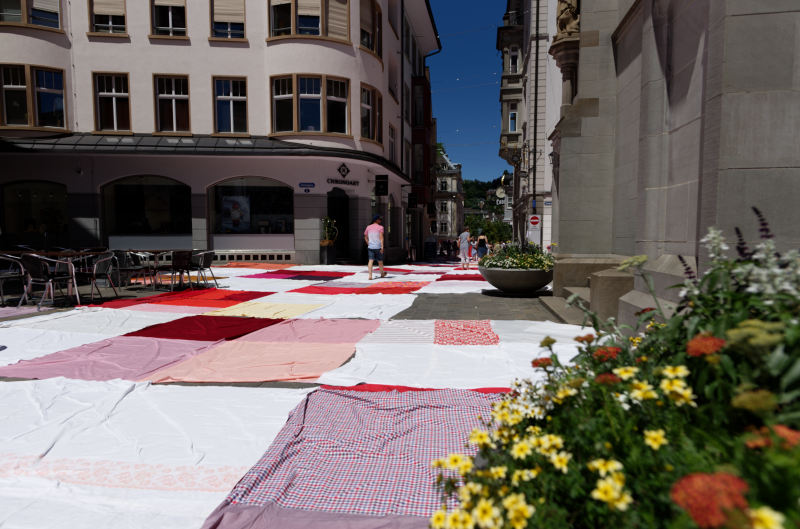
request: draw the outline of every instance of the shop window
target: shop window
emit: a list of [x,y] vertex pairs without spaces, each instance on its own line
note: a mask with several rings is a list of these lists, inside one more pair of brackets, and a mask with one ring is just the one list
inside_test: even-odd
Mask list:
[[190,132],[189,94],[189,82],[187,76],[157,76],[155,79],[157,123],[157,131],[162,132]]
[[91,0],[92,27],[91,31],[98,33],[112,33],[123,34],[127,32],[126,25],[125,0]]
[[213,234],[294,234],[293,195],[292,188],[268,179],[253,177],[246,177],[227,181],[213,186],[210,192],[212,219]]
[[39,181],[20,181],[6,184],[0,188],[0,241],[0,247],[12,247],[18,244],[25,244],[37,249],[45,249],[55,246],[66,246],[68,233],[67,195],[66,186],[55,183]]
[[181,235],[191,233],[191,190],[189,186],[165,177],[155,176],[134,176],[115,181],[105,186],[102,191],[104,210],[104,223],[106,235]]

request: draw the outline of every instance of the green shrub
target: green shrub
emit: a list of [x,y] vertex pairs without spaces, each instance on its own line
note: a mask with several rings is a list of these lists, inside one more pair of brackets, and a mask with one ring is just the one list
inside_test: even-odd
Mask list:
[[496,251],[492,255],[487,255],[480,260],[479,265],[486,268],[517,269],[541,269],[547,271],[552,270],[554,263],[553,255],[543,250],[540,246],[533,244],[522,244],[520,245],[509,245]]

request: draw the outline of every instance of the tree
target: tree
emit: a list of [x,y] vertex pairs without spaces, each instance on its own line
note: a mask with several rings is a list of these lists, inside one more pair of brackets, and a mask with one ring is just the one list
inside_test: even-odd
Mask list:
[[490,221],[478,215],[468,215],[464,221],[471,234],[476,237],[481,234],[485,235],[491,244],[504,241],[508,241],[512,239],[512,229],[510,225],[501,221]]

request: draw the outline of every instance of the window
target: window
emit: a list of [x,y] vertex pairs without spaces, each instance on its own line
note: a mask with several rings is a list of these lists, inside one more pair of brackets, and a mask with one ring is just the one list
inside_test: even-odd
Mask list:
[[395,33],[399,33],[398,19],[399,9],[399,0],[388,0],[388,20]]
[[422,85],[414,85],[414,106],[413,110],[414,118],[413,126],[418,127],[423,126],[425,121],[425,107],[424,90]]
[[33,0],[29,2],[30,8],[29,23],[35,25],[52,28],[60,28],[60,19],[59,15],[60,7],[60,0]]
[[189,82],[187,76],[177,76],[173,77],[157,76],[155,80],[157,132],[190,132],[189,93]]
[[517,48],[512,48],[509,55],[509,71],[512,73],[518,73],[519,52]]
[[406,18],[404,16],[404,27],[403,25],[404,33],[404,52],[407,59],[410,57],[410,49],[411,31],[410,26]]
[[212,0],[212,37],[220,39],[245,39],[245,9],[244,0]]
[[440,191],[448,191],[448,184],[447,180],[443,178],[443,179],[440,180],[440,185],[439,187]]
[[389,92],[396,101],[398,100],[397,88],[398,86],[398,67],[396,62],[393,57],[389,59],[388,76],[388,88]]
[[361,134],[362,138],[372,139],[380,143],[382,142],[382,101],[379,92],[375,89],[362,86],[361,91]]
[[410,123],[411,106],[410,89],[408,84],[404,84],[404,91],[403,95],[404,103],[404,118],[406,122]]
[[448,232],[448,223],[444,222],[443,222],[441,223],[440,224],[440,233],[445,234]]
[[273,132],[285,132],[294,130],[293,110],[293,80],[290,76],[289,78],[278,78],[273,80],[273,106],[272,110],[273,120]]
[[69,227],[71,215],[68,210],[67,189],[65,185],[45,181],[17,180],[0,186],[0,247],[9,248],[19,244],[25,244],[37,248],[44,248],[52,245],[69,246]]
[[293,188],[268,179],[256,177],[247,177],[231,180],[215,185],[210,193],[212,220],[213,234],[294,234],[293,195]]
[[2,108],[2,113],[0,125],[7,126],[14,126],[16,125],[29,126],[29,117],[27,99],[27,88],[25,66],[4,66],[0,68],[0,87],[2,90],[2,97],[0,101],[0,108]]
[[214,78],[215,94],[215,132],[220,133],[247,133],[247,104],[246,79],[236,79]]
[[431,221],[430,224],[430,229],[431,233],[437,233],[437,222],[435,221]]
[[42,127],[52,127],[65,128],[64,103],[63,71],[39,69],[34,69],[35,81],[36,125]]
[[96,131],[130,131],[130,114],[128,80],[128,74],[94,74]]
[[404,168],[407,174],[409,174],[411,170],[411,145],[410,141],[406,140],[404,142]]
[[186,36],[187,32],[185,5],[185,0],[152,0],[153,4],[152,18],[153,22],[152,33],[158,36]]
[[419,73],[417,70],[416,58],[417,56],[417,48],[416,39],[412,37],[411,42],[411,52],[410,59],[412,70],[412,74],[419,75]]
[[[440,212],[443,213],[447,213],[448,211],[448,204],[446,201],[442,201],[441,203],[440,201]],[[447,230],[442,230],[445,231]]]
[[295,35],[306,36],[326,36],[343,40],[349,40],[349,0],[270,0],[270,37]]
[[342,133],[346,134],[348,131],[348,97],[349,93],[347,80],[342,80],[328,79],[326,86],[327,87],[326,94],[327,132]]
[[108,235],[182,235],[191,233],[191,188],[187,185],[168,178],[157,176],[131,176],[113,182],[104,186],[101,191],[104,209],[104,223]]
[[322,116],[321,93],[321,79],[316,77],[299,77],[298,81],[299,103],[298,107],[299,111],[299,123],[301,131],[321,131]]
[[9,22],[13,23],[15,22],[19,23],[23,22],[22,17],[21,0],[0,0],[0,22]]
[[126,33],[125,4],[125,0],[92,0],[90,5],[92,10],[92,26],[91,31],[98,33]]
[[360,42],[361,46],[374,52],[380,57],[382,54],[382,20],[380,8],[375,0],[360,0]]
[[413,158],[413,162],[414,170],[413,174],[415,182],[420,184],[424,182],[424,145],[419,143],[414,144]]
[[391,163],[396,163],[396,130],[391,124],[389,127],[389,153]]
[[509,106],[509,121],[508,132],[517,132],[517,104],[512,102]]

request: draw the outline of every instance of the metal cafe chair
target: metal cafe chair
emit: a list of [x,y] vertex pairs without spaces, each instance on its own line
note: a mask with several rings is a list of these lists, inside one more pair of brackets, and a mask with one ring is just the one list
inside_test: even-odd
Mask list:
[[77,303],[80,304],[80,300],[72,262],[51,259],[34,254],[22,254],[21,260],[28,276],[26,291],[32,296],[32,289],[34,285],[41,285],[45,287],[42,297],[37,305],[39,309],[49,294],[50,301],[54,304],[54,287],[58,287],[63,296],[63,290],[60,284],[65,283],[69,288],[73,287]]
[[86,280],[90,284],[91,302],[94,298],[94,290],[96,289],[99,296],[103,299],[102,293],[97,283],[98,278],[106,280],[113,290],[117,298],[119,295],[111,276],[114,267],[115,255],[109,252],[100,256],[94,263],[91,271],[81,271],[76,273],[76,279]]
[[192,250],[175,250],[171,252],[172,254],[171,264],[160,266],[159,269],[170,273],[170,290],[174,290],[175,276],[176,272],[179,276],[179,284],[183,284],[183,274],[186,273],[189,287],[193,289],[191,281],[190,271],[192,264]]
[[25,269],[19,258],[4,255],[0,255],[0,306],[5,306],[5,300],[3,286],[6,281],[19,280],[22,288],[22,294],[17,306],[21,305],[23,301],[27,302],[27,291],[25,283]]
[[198,281],[202,278],[206,287],[210,286],[209,285],[206,272],[210,273],[216,287],[218,288],[218,284],[211,267],[214,257],[214,251],[204,251],[194,254],[192,257],[192,262],[190,270],[196,272]]

